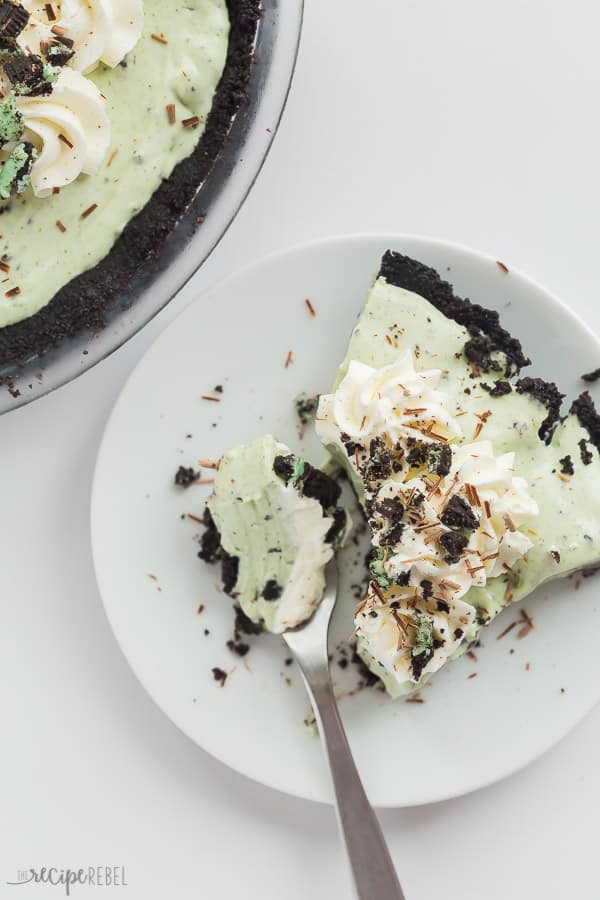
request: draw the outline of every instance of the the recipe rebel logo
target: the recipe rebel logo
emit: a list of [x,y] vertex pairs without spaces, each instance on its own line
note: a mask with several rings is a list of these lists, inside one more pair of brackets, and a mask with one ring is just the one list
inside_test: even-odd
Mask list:
[[129,887],[124,866],[92,866],[83,868],[74,869],[54,867],[30,868],[18,870],[16,879],[5,881],[8,886],[19,886],[27,884],[35,884],[62,888],[67,897],[71,896],[72,890],[78,886],[106,888]]

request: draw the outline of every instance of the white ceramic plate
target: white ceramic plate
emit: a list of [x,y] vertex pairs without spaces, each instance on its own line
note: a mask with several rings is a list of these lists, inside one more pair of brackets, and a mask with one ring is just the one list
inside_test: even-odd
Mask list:
[[[534,361],[532,373],[555,380],[572,397],[582,388],[578,375],[600,363],[600,343],[571,312],[538,286],[516,272],[504,273],[494,260],[450,244],[396,234],[337,238],[298,247],[269,259],[224,282],[187,309],[150,349],[126,385],[108,424],[99,455],[93,491],[92,530],[97,575],[105,607],[117,639],[132,668],[156,703],[192,740],[231,767],[266,785],[307,798],[328,802],[330,790],[318,740],[308,734],[303,723],[309,707],[296,669],[283,665],[287,654],[278,638],[256,638],[246,666],[224,646],[232,631],[231,600],[217,590],[218,572],[196,558],[198,525],[180,517],[185,513],[201,514],[209,486],[175,489],[172,476],[180,464],[193,465],[199,457],[218,457],[225,448],[269,431],[300,450],[291,398],[301,391],[328,390],[383,250],[389,247],[406,252],[445,273],[458,292],[501,311],[504,324],[519,337]],[[565,735],[600,698],[600,615],[597,580],[566,581],[544,589],[525,604],[536,626],[524,640],[516,640],[516,629],[500,641],[495,638],[517,615],[507,610],[489,630],[476,661],[466,656],[435,677],[422,705],[391,701],[375,689],[341,700],[342,717],[371,801],[380,806],[414,805],[460,795],[497,780],[530,762]],[[340,636],[350,633],[353,600],[349,597],[337,611],[336,629]],[[214,665],[232,671],[223,689],[212,678]],[[200,399],[218,384],[225,386],[220,404]],[[348,584],[358,572],[347,557]],[[310,298],[318,315],[310,317],[304,299]],[[283,367],[290,349],[294,363]]]

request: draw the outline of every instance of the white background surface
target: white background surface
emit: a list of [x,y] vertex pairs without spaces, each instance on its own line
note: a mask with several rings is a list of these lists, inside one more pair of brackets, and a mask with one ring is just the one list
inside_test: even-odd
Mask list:
[[[597,279],[598,209],[600,205],[597,40],[600,10],[588,0],[505,0],[503,4],[433,0],[309,0],[298,72],[280,134],[256,188],[228,235],[192,284],[145,331],[111,359],[52,396],[0,420],[0,518],[2,535],[0,658],[2,729],[0,792],[0,897],[61,896],[61,888],[4,886],[21,867],[125,865],[129,886],[122,895],[137,898],[267,898],[344,900],[350,896],[332,812],[255,786],[204,755],[159,714],[130,673],[109,631],[95,585],[89,544],[88,505],[94,458],[107,415],[127,375],[151,341],[194,296],[227,273],[286,244],[334,232],[368,230],[412,231],[453,239],[490,252],[543,282],[600,331]],[[528,770],[475,795],[436,806],[381,815],[409,900],[443,897],[459,900],[598,898],[597,857],[600,715],[598,709],[565,741]],[[402,746],[390,747],[390,760],[401,766]],[[75,896],[97,896],[99,891],[75,889]]]

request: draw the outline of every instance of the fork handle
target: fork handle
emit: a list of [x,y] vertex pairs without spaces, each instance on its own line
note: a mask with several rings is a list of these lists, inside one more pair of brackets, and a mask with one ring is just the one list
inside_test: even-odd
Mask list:
[[379,822],[368,800],[355,764],[339,714],[330,680],[311,685],[303,672],[304,680],[309,693],[329,764],[334,788],[337,816],[353,878],[357,897],[361,900],[406,900],[398,879]]

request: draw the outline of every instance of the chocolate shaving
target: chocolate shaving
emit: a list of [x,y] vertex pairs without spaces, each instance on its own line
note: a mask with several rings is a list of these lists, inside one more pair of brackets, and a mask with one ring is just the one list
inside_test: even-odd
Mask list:
[[503,638],[509,633],[517,626],[518,622],[514,621],[509,625],[497,636],[496,640],[499,640]]
[[98,208],[98,204],[94,203],[85,210],[82,212],[81,217],[82,220],[87,218]]

